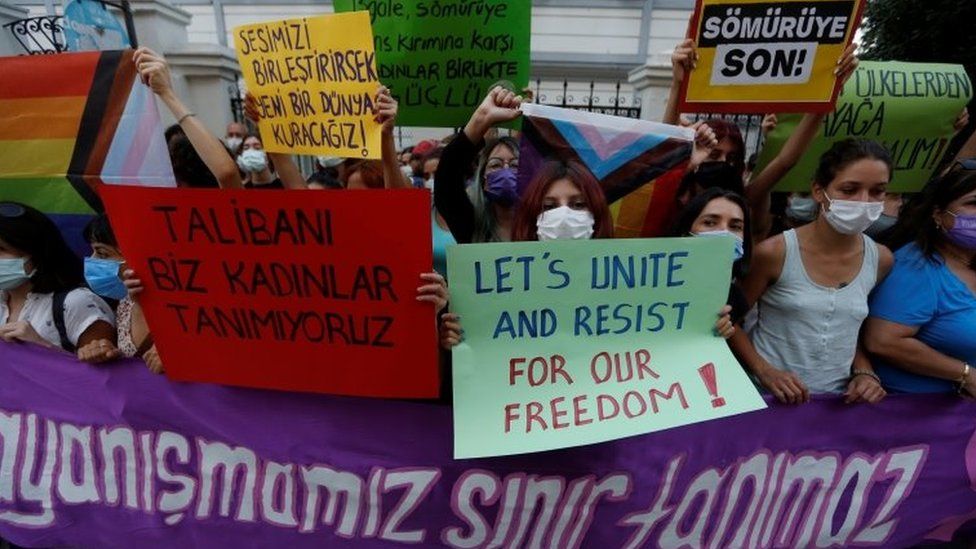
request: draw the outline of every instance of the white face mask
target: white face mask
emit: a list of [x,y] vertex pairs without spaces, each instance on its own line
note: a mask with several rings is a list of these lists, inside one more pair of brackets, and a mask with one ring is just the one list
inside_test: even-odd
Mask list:
[[431,191],[435,190],[434,189],[435,179],[433,176],[428,179],[424,179],[424,187]]
[[873,202],[839,200],[831,200],[829,196],[825,195],[830,206],[829,210],[825,210],[825,218],[832,227],[841,234],[852,235],[861,233],[879,219],[883,212],[884,202]]
[[696,233],[691,233],[695,236],[702,237],[710,237],[717,236],[715,237],[729,236],[734,239],[734,261],[740,260],[744,255],[744,241],[742,237],[728,230],[713,230],[711,231],[704,231]]
[[343,159],[339,157],[329,156],[316,156],[317,162],[324,168],[334,168],[342,163]]
[[247,172],[257,173],[265,170],[268,166],[266,153],[262,150],[254,149],[249,149],[242,152],[236,161],[241,169]]
[[537,233],[539,241],[559,240],[589,239],[593,234],[595,221],[592,213],[588,210],[575,210],[567,206],[562,206],[541,213],[537,219]]
[[239,146],[243,143],[243,139],[239,137],[227,137],[223,140],[225,144],[232,153],[236,151]]
[[0,290],[10,290],[18,287],[27,282],[33,276],[33,272],[28,274],[26,271],[26,260],[23,258],[5,258],[0,260]]

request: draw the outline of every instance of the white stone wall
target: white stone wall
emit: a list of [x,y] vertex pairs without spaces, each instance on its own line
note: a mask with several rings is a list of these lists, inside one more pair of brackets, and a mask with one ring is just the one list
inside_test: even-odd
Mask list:
[[[563,94],[563,80],[567,81],[567,103],[586,104],[590,95],[590,81],[594,82],[594,105],[611,105],[616,95],[616,83],[621,82],[621,106],[631,106],[641,100],[645,118],[659,118],[667,92],[666,70],[671,49],[685,35],[690,9],[651,9],[647,44],[642,48],[642,6],[640,2],[594,2],[587,4],[569,1],[566,5],[556,5],[552,2],[539,2],[532,10],[532,35],[533,73],[530,88],[538,91],[543,103],[561,104]],[[262,3],[236,3],[226,0],[223,6],[226,32],[225,43],[233,47],[231,32],[235,26],[263,21],[333,12],[332,1],[326,0],[315,4],[268,0]],[[219,44],[217,19],[212,5],[197,1],[167,0],[191,17],[185,35],[189,44]],[[445,130],[410,129],[403,134],[406,145],[420,138],[444,134]],[[43,0],[11,0],[34,15],[43,15],[45,11]],[[644,67],[656,76],[652,78],[628,76],[630,72]],[[208,108],[216,107],[223,100],[209,102]]]

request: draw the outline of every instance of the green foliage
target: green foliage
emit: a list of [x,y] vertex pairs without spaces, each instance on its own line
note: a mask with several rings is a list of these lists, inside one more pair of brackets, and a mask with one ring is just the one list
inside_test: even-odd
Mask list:
[[864,16],[865,26],[863,59],[876,60],[896,60],[903,61],[956,63],[965,65],[971,77],[976,76],[976,35],[971,26],[976,19],[976,0],[868,0]]

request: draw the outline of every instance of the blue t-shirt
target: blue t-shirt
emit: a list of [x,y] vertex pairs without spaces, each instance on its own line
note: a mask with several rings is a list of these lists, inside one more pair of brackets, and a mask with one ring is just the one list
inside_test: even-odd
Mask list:
[[[918,328],[916,338],[940,353],[976,365],[976,297],[969,289],[945,264],[943,259],[936,255],[930,260],[913,242],[894,253],[895,262],[892,271],[873,293],[870,300],[870,316],[906,326]],[[956,384],[950,381],[911,373],[878,360],[875,367],[885,386],[891,392],[918,393],[955,392]]]

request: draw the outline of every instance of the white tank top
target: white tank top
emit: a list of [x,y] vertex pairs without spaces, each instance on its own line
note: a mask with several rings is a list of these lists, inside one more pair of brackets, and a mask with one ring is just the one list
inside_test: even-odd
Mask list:
[[812,281],[803,265],[799,244],[794,229],[783,233],[786,250],[786,257],[779,280],[767,289],[758,304],[758,320],[750,335],[757,352],[773,366],[796,374],[807,386],[811,393],[843,393],[846,389],[856,349],[861,324],[868,314],[868,297],[877,280],[878,252],[876,244],[867,235],[862,235],[864,251],[861,268],[855,279],[842,288],[827,288]]

